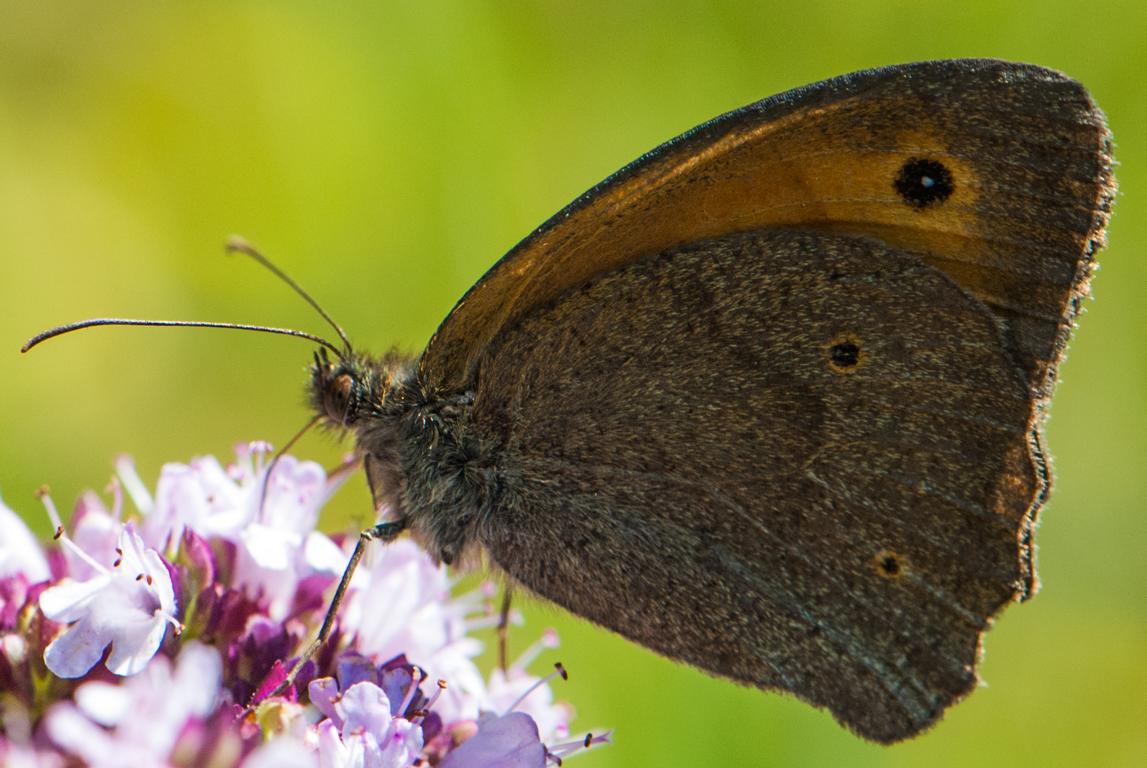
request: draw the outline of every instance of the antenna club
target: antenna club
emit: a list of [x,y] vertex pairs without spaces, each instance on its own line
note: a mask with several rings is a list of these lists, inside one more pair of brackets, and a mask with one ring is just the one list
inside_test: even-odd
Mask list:
[[253,246],[243,237],[237,234],[232,234],[227,237],[225,241],[224,248],[227,253],[241,252],[245,253],[249,253],[254,250]]

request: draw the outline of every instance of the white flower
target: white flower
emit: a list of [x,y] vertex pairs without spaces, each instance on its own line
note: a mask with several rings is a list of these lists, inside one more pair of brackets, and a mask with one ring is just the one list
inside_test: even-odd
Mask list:
[[169,572],[155,550],[147,548],[130,523],[123,527],[118,538],[119,557],[110,569],[92,559],[89,563],[97,575],[85,582],[66,579],[44,591],[40,597],[40,609],[51,620],[71,625],[51,642],[45,651],[45,663],[55,675],[66,678],[81,677],[98,662],[109,645],[112,649],[105,666],[112,672],[121,675],[132,675],[142,670],[159,648],[169,623],[176,626],[174,590]]
[[342,609],[341,628],[353,636],[355,649],[382,663],[401,654],[425,670],[432,679],[446,679],[450,685],[436,706],[436,711],[445,721],[475,718],[485,689],[481,674],[471,659],[482,651],[482,642],[466,635],[465,603],[450,599],[450,582],[443,567],[434,565],[428,556],[412,541],[401,539],[368,551],[369,568],[359,568]]
[[[307,691],[262,698],[252,718],[237,719],[221,702],[245,703],[283,678],[299,632],[284,628],[284,618],[313,629],[324,614],[316,592],[344,567],[348,554],[314,529],[320,509],[352,464],[329,476],[316,464],[285,456],[276,463],[264,495],[266,444],[254,443],[238,448],[238,462],[225,468],[211,457],[166,466],[153,498],[128,459],[120,458],[109,504],[87,493],[77,507],[68,535],[49,496],[42,496],[64,557],[50,564],[68,577],[35,588],[44,621],[0,637],[0,652],[12,673],[0,730],[0,763],[42,768],[79,764],[100,768],[161,768],[192,764],[234,768],[405,768],[416,765],[540,767],[542,763],[608,739],[600,735],[555,745],[548,738],[568,734],[569,708],[553,701],[548,681],[525,672],[539,650],[557,645],[552,631],[487,684],[473,662],[483,645],[469,634],[496,621],[485,589],[454,597],[445,569],[407,539],[372,548],[350,587],[337,632],[341,648],[320,653],[315,674],[336,674],[311,680]],[[0,595],[10,594],[6,628],[26,599],[28,577],[52,578],[45,556],[20,520],[0,503],[0,567]],[[41,653],[49,669],[59,677],[81,678],[103,658],[118,680],[97,669],[80,684],[42,686],[34,667]],[[184,637],[206,637],[219,651],[191,642],[164,644],[168,623],[183,631],[177,617],[176,593],[189,596],[180,616],[188,624]],[[123,496],[130,496],[142,515],[124,524]],[[39,633],[53,622],[66,624],[53,640]],[[27,727],[15,738],[18,712],[26,712]],[[429,679],[438,681],[428,697],[419,686]]]
[[203,720],[217,708],[223,666],[216,650],[196,643],[188,643],[182,650],[173,673],[171,662],[164,656],[157,656],[142,673],[119,684],[88,682],[76,689],[75,704],[61,702],[49,711],[45,724],[49,736],[58,746],[84,759],[91,768],[147,768],[170,765],[168,759],[177,740],[190,722]]
[[347,557],[330,538],[314,530],[320,509],[343,478],[328,478],[321,466],[314,462],[302,462],[289,455],[282,456],[273,468],[265,496],[263,492],[263,459],[269,448],[264,442],[237,446],[238,462],[225,470],[214,457],[199,457],[186,464],[168,464],[163,467],[154,502],[144,495],[144,503],[153,505],[145,511],[144,538],[154,547],[168,547],[188,527],[206,539],[223,539],[236,545],[234,586],[243,588],[248,595],[266,600],[268,614],[277,621],[286,618],[300,581],[316,574],[338,575],[343,569]]
[[234,539],[252,519],[255,507],[250,503],[251,490],[238,485],[213,456],[194,458],[189,464],[167,463],[162,468],[152,509],[144,510],[143,535],[150,545],[164,549],[182,536],[184,528],[190,528],[205,538]]
[[383,689],[371,682],[357,682],[341,693],[329,678],[311,683],[312,701],[328,718],[317,725],[320,768],[404,768],[411,765],[422,751],[423,742],[421,725],[392,712],[391,703]]
[[318,519],[319,510],[331,492],[325,471],[315,462],[300,462],[290,456],[283,456],[273,469],[265,499],[259,509],[260,484],[252,482],[250,486],[251,503],[257,512],[234,540],[239,544],[235,580],[250,592],[263,595],[269,604],[268,613],[274,619],[284,619],[291,606],[299,581],[319,573],[335,576],[341,573],[348,558],[329,537],[314,530]]

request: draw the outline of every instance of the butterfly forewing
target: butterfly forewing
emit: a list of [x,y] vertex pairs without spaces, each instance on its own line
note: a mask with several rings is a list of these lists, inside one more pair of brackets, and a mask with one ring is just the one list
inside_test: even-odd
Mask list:
[[568,206],[510,252],[472,288],[443,323],[421,359],[422,376],[445,390],[471,387],[482,352],[501,332],[532,310],[586,280],[653,252],[732,232],[771,227],[815,227],[876,236],[894,246],[914,250],[979,297],[1007,323],[1010,345],[1042,397],[1086,282],[1092,253],[1101,239],[1113,190],[1109,139],[1103,117],[1079,83],[1040,67],[989,60],[954,60],[890,67],[847,75],[773,97],[715,119],[645,155]]

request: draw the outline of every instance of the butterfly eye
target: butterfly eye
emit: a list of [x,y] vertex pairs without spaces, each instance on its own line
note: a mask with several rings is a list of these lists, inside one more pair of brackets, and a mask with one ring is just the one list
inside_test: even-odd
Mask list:
[[350,374],[344,373],[336,377],[331,384],[331,393],[337,401],[344,403],[349,400],[353,389],[354,380]]
[[954,191],[954,184],[951,172],[944,164],[936,160],[920,158],[911,158],[902,167],[894,183],[894,187],[905,203],[919,209],[944,202]]

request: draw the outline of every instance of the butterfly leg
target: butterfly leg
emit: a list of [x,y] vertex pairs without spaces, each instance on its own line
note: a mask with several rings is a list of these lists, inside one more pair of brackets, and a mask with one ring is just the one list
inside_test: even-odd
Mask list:
[[508,664],[507,660],[508,654],[508,630],[513,589],[510,585],[506,585],[503,592],[503,597],[500,610],[499,621],[496,627],[498,643],[498,664],[503,673],[507,671]]
[[364,453],[363,460],[364,473],[375,511],[376,516],[380,513],[380,505],[374,480],[374,459],[371,453]]
[[[270,693],[259,697],[258,701],[253,698],[244,713],[250,713],[259,701],[280,694],[292,684],[303,667],[328,640],[351,579],[369,544],[376,540],[386,543],[393,541],[407,528],[407,522],[401,519],[394,521],[383,521],[361,531],[353,551],[329,605],[321,627],[316,637],[307,647],[286,676]],[[373,497],[373,486],[369,469],[366,473]],[[366,460],[369,464],[369,455]]]

